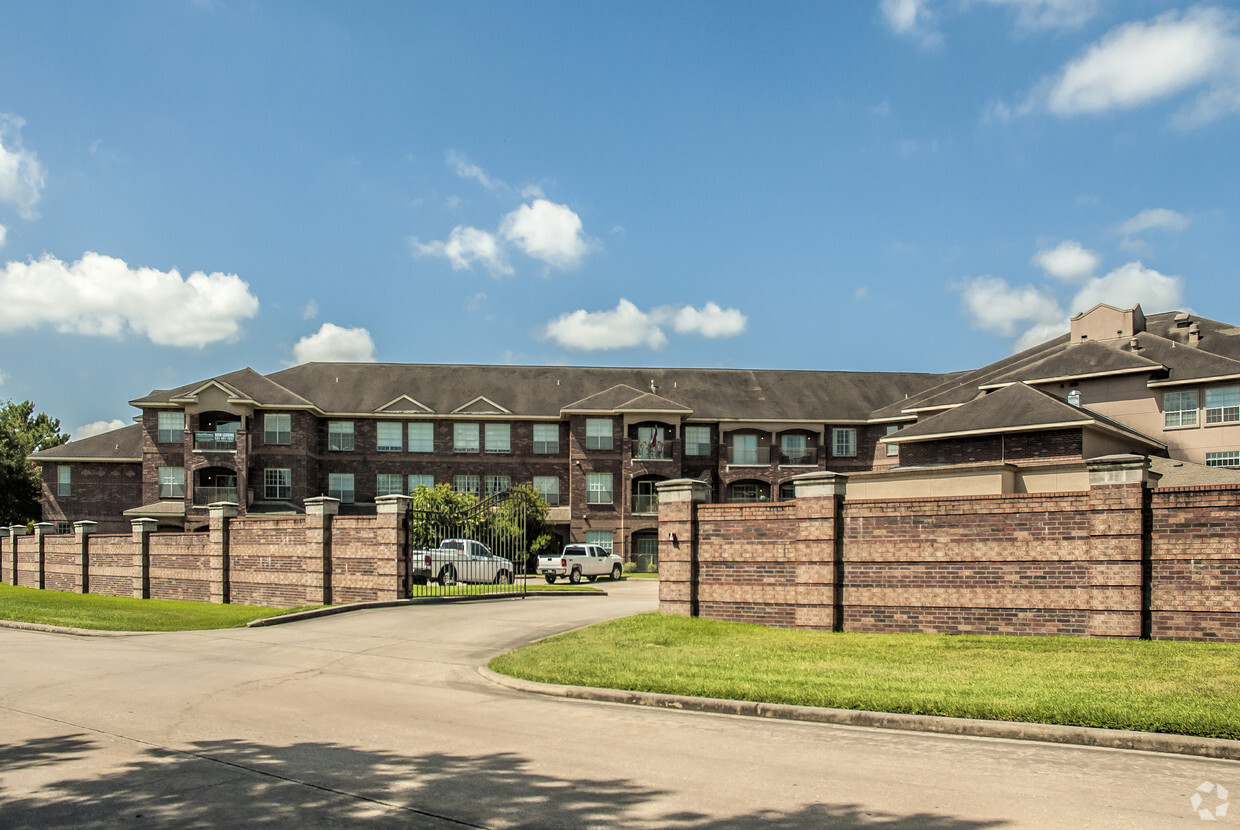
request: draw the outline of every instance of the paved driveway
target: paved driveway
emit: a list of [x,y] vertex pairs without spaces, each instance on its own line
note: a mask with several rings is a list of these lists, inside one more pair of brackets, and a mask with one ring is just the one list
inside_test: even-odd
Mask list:
[[[530,696],[492,686],[475,672],[490,656],[534,638],[656,606],[656,583],[629,579],[604,598],[550,598],[382,609],[263,629],[85,638],[0,628],[0,827],[333,827],[363,822],[377,827],[865,827],[910,828],[1202,826],[1188,799],[1202,782],[1219,782],[1240,795],[1240,764],[1151,754],[747,719]],[[1240,823],[1240,807],[1219,826]]]

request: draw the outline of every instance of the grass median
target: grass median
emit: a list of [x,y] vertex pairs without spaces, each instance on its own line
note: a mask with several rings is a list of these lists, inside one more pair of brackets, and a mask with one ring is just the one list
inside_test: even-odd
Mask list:
[[167,631],[212,629],[238,627],[254,620],[319,607],[311,605],[292,608],[273,608],[231,604],[225,605],[202,602],[138,599],[91,594],[80,594],[0,584],[0,619],[23,622],[87,629],[114,631]]
[[533,681],[705,697],[848,709],[1121,729],[1240,740],[1240,645],[1225,644],[1042,637],[853,634],[794,631],[657,614],[644,614],[586,628],[542,641],[494,659],[489,667],[496,672]]

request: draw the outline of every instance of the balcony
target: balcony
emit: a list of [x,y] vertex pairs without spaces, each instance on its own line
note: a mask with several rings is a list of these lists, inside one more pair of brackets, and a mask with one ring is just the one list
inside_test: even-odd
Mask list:
[[633,496],[632,511],[633,514],[656,514],[658,511],[658,498],[657,494],[639,494]]
[[782,465],[797,466],[817,466],[817,447],[806,447],[804,448],[786,448],[781,450],[778,462]]
[[239,491],[237,487],[219,487],[199,486],[194,489],[193,499],[195,507],[204,507],[212,503],[223,502],[239,503],[238,498]]
[[632,459],[645,461],[672,460],[674,456],[674,441],[662,440],[632,439],[631,444]]
[[194,433],[194,449],[199,451],[212,452],[236,452],[237,439],[235,432],[217,432],[200,431]]
[[749,447],[730,444],[727,448],[727,463],[731,465],[748,466],[769,466],[771,458],[771,452],[770,447]]

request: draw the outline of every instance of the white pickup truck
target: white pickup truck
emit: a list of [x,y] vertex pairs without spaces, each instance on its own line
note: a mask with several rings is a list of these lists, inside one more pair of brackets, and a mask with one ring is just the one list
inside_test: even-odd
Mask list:
[[492,554],[486,545],[478,541],[466,539],[444,539],[437,549],[410,551],[410,576],[416,584],[425,584],[433,579],[441,585],[452,585],[458,583],[486,583],[511,584],[514,580],[514,567],[511,560]]
[[607,551],[599,545],[587,544],[571,544],[566,546],[559,555],[539,557],[538,570],[551,585],[561,576],[567,577],[572,584],[579,584],[583,576],[592,583],[598,576],[609,575],[613,581],[621,579],[623,571],[623,563],[621,557]]

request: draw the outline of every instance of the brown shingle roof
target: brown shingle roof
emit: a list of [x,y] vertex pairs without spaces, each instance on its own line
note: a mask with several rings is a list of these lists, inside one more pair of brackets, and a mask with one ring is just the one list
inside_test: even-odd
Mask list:
[[73,441],[32,454],[30,458],[36,462],[67,461],[124,461],[140,462],[142,458],[142,429],[140,424],[135,424],[77,441]]

